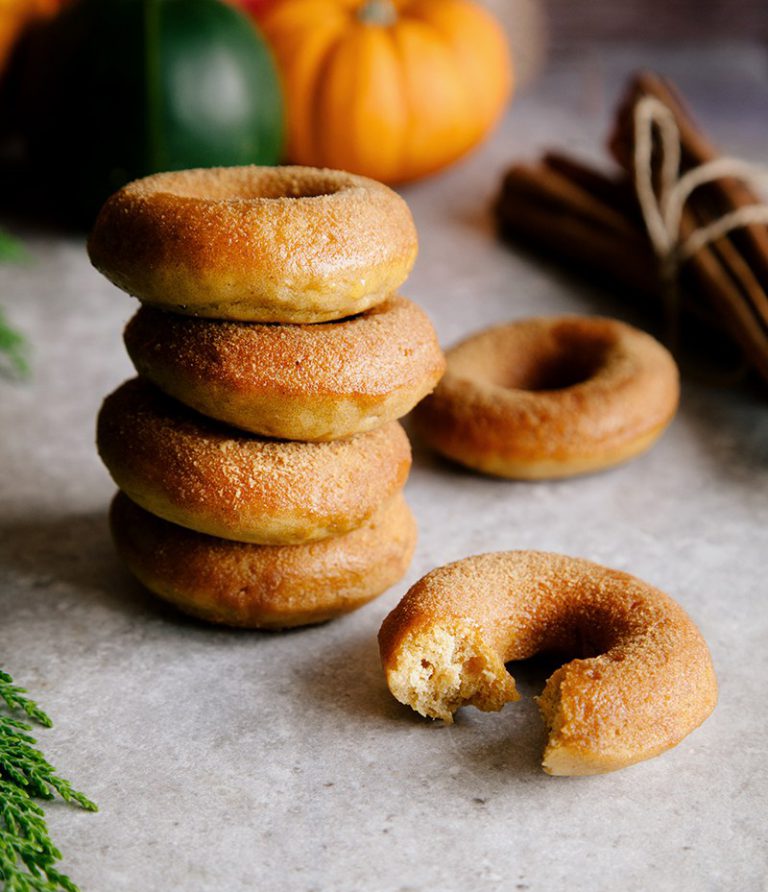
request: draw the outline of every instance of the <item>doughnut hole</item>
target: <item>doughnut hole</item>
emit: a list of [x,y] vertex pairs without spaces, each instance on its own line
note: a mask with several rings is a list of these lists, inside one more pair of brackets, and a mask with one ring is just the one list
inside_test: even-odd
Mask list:
[[506,370],[505,380],[494,382],[508,389],[516,389],[536,392],[560,390],[578,385],[592,378],[603,364],[605,350],[591,352],[578,345],[571,344],[567,350],[551,353],[544,351],[542,356],[519,358],[510,369]]
[[615,343],[604,332],[586,331],[564,321],[545,334],[537,333],[535,337],[523,338],[517,349],[509,349],[505,342],[490,338],[479,338],[477,345],[467,344],[464,349],[457,350],[452,369],[457,375],[484,380],[488,384],[508,390],[520,390],[534,392],[556,391],[576,386],[593,378],[607,363]]
[[252,168],[236,168],[200,169],[176,172],[172,184],[164,186],[165,191],[178,197],[210,201],[249,201],[261,199],[298,199],[331,196],[353,186],[352,178],[346,178],[343,173],[301,168],[294,170],[288,168],[259,170],[257,174]]

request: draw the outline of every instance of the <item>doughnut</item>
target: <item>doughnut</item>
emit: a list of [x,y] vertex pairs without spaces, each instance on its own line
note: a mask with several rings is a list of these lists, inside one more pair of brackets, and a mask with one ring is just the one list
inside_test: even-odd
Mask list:
[[314,323],[357,314],[381,302],[405,281],[417,256],[417,234],[407,205],[394,191],[372,180],[344,172],[303,167],[247,167],[190,170],[157,174],[131,182],[108,199],[98,216],[87,247],[93,265],[116,285],[146,303],[184,314],[241,321]]
[[416,523],[400,493],[387,502],[362,526],[346,534],[303,545],[263,546],[227,541],[176,526],[143,510],[122,493],[118,493],[111,507],[111,527],[118,554],[134,575],[152,592],[190,614],[212,622],[250,628],[277,629],[322,622],[362,606],[401,579],[411,561],[416,539]]
[[309,325],[274,325],[193,319],[142,306],[125,330],[125,344],[137,371],[167,393],[204,414],[263,436],[310,441],[333,440],[375,428],[404,415],[433,388],[444,371],[444,359],[429,319],[418,306],[400,296],[392,296],[368,311],[338,322]]
[[222,538],[268,545],[297,544],[347,532],[365,522],[382,503],[403,487],[410,467],[410,445],[399,422],[391,422],[376,430],[332,443],[305,443],[268,440],[239,432],[195,413],[140,379],[131,379],[105,399],[97,422],[97,445],[102,459],[118,487],[144,509],[181,526]]
[[582,775],[609,772],[654,756],[677,744],[708,717],[717,702],[717,685],[709,651],[696,626],[677,602],[636,577],[583,560],[544,552],[514,551],[474,556],[434,570],[415,584],[383,623],[379,636],[381,658],[392,695],[421,714],[450,722],[455,711],[466,702],[489,712],[520,698],[504,663],[551,650],[579,657],[555,670],[537,701],[550,734],[543,758],[543,770],[552,775]]
[[447,352],[447,372],[438,387],[415,411],[415,427],[425,442],[441,454],[468,467],[496,476],[519,479],[559,478],[600,470],[623,462],[649,449],[672,419],[679,400],[679,378],[676,364],[667,350],[647,334],[620,322],[605,318],[568,316],[522,320],[479,332]]

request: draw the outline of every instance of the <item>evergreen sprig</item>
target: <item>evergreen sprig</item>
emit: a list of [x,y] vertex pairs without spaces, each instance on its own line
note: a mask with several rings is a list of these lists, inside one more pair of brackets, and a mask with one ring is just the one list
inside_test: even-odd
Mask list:
[[[29,346],[24,336],[11,327],[0,307],[0,374],[20,378],[28,377],[30,371],[29,360]],[[17,240],[0,229],[0,262],[25,262],[29,257],[23,245]]]
[[22,262],[27,260],[29,256],[22,243],[2,230],[0,230],[0,261]]
[[43,727],[50,727],[52,723],[48,715],[26,696],[26,690],[14,684],[10,675],[0,669],[0,701],[5,704],[5,711],[0,713],[0,882],[5,892],[79,892],[74,883],[55,868],[62,856],[50,837],[43,810],[36,799],[49,800],[59,795],[65,801],[90,811],[98,810],[96,805],[83,794],[74,789],[70,783],[57,775],[54,768],[36,747],[36,741],[31,735],[32,728],[29,723],[16,717],[20,713]]
[[24,378],[29,375],[30,369],[28,357],[29,347],[25,337],[9,325],[1,308],[0,310],[0,360],[0,373],[18,378]]
[[9,712],[17,712],[22,711],[31,719],[44,727],[52,727],[52,721],[45,712],[26,696],[27,690],[15,685],[11,676],[0,669],[0,697],[4,701]]

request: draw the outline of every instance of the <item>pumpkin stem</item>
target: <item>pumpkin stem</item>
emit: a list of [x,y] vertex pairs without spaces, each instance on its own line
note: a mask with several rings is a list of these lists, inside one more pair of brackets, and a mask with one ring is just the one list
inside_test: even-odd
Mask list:
[[358,11],[358,16],[359,20],[366,24],[386,27],[395,23],[397,19],[397,10],[392,0],[366,0]]

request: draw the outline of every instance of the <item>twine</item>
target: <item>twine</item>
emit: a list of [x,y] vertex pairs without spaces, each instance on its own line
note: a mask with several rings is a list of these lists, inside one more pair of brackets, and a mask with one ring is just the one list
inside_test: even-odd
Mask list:
[[[684,208],[692,193],[701,186],[724,177],[732,177],[759,188],[768,181],[768,170],[738,158],[723,157],[701,164],[681,176],[680,169],[682,151],[680,131],[672,112],[664,103],[652,96],[645,96],[637,102],[634,112],[634,160],[635,188],[649,239],[659,260],[661,281],[666,300],[670,346],[677,347],[677,330],[680,312],[679,276],[682,265],[703,248],[735,229],[754,224],[768,224],[768,204],[754,203],[724,214],[713,221],[694,230],[687,238],[683,238],[681,228]],[[658,194],[654,188],[653,143],[654,129],[658,132],[660,147],[660,164],[658,178]]]

